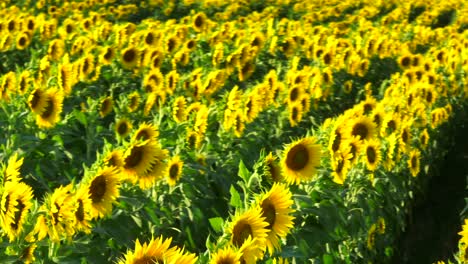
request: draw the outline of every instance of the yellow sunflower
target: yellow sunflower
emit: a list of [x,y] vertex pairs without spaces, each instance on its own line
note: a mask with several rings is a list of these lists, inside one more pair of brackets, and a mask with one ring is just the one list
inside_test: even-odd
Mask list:
[[369,140],[375,137],[376,129],[376,127],[371,118],[366,116],[361,116],[352,120],[350,125],[347,129],[347,134],[349,137],[354,136],[358,137],[362,140]]
[[332,162],[332,173],[333,181],[336,183],[340,184],[344,184],[345,180],[346,180],[348,171],[350,170],[352,165],[352,161],[351,161],[353,156],[348,150],[344,150],[344,147],[342,150],[337,152],[333,157]]
[[10,242],[14,241],[23,230],[23,226],[26,221],[27,216],[29,211],[32,206],[32,202],[33,196],[31,187],[26,184],[22,182],[7,182],[4,186],[3,192],[1,196],[0,219],[1,219],[0,223],[3,230],[8,236]]
[[410,152],[408,162],[408,167],[412,176],[415,177],[419,174],[420,170],[420,160],[421,154],[419,150],[415,149]]
[[127,108],[129,113],[133,112],[137,110],[140,103],[140,96],[138,92],[136,91],[134,92],[132,92],[128,97],[128,103]]
[[58,76],[57,76],[59,87],[64,93],[68,95],[71,93],[73,84],[75,83],[75,80],[72,69],[72,65],[67,63],[63,63],[65,64],[61,64],[58,68]]
[[35,260],[34,252],[37,247],[38,246],[34,243],[31,243],[33,244],[30,244],[23,249],[20,256],[20,259],[26,264],[34,263],[36,259]]
[[45,213],[38,216],[33,233],[38,235],[38,240],[42,240],[47,234],[52,242],[58,242],[64,238],[71,238],[75,232],[74,227],[74,222],[75,218],[74,211],[74,205],[72,204],[72,200],[70,196],[71,185],[64,186],[66,187],[61,186],[55,189],[52,194],[47,194],[39,211]]
[[135,251],[128,251],[118,262],[118,264],[128,264],[151,263],[173,263],[168,261],[176,254],[176,248],[170,246],[172,238],[165,239],[161,236],[155,239],[153,238],[147,243],[140,244],[138,238],[135,243]]
[[372,224],[368,231],[367,238],[367,248],[371,250],[374,249],[375,243],[375,237],[377,232],[377,228],[376,224]]
[[264,175],[265,175],[274,182],[279,182],[283,181],[283,177],[281,173],[281,169],[276,160],[276,155],[275,157],[271,151],[264,159],[264,166],[263,171]]
[[164,149],[158,148],[154,151],[155,162],[151,164],[150,169],[146,173],[138,175],[138,179],[133,179],[134,181],[137,180],[140,188],[144,190],[149,188],[153,186],[157,181],[163,178],[166,172],[167,168],[166,160],[168,157],[168,151]]
[[28,98],[28,104],[31,110],[32,111],[37,114],[41,114],[45,109],[48,104],[48,100],[51,99],[47,96],[47,92],[41,88],[35,88],[30,94]]
[[222,249],[219,249],[212,255],[210,260],[210,264],[241,264],[240,259],[242,255],[238,251],[231,247],[226,247]]
[[4,171],[3,181],[3,185],[4,185],[8,182],[13,182],[11,183],[19,182],[21,179],[20,172],[19,170],[23,163],[23,158],[18,159],[18,157],[17,153],[14,153],[9,159],[6,167]]
[[132,138],[133,141],[144,141],[148,140],[152,141],[156,141],[159,135],[159,131],[158,130],[154,125],[147,123],[142,123],[135,132]]
[[187,103],[185,98],[184,96],[180,96],[176,98],[173,103],[172,115],[175,121],[178,123],[184,122],[187,117],[186,106]]
[[122,168],[124,164],[123,155],[123,151],[116,149],[117,150],[113,150],[105,156],[103,160],[105,165],[111,167],[115,167],[120,170],[121,166]]
[[286,180],[290,184],[300,184],[301,181],[307,181],[313,179],[317,168],[320,164],[321,150],[321,146],[316,143],[315,137],[308,137],[293,142],[287,145],[283,153],[283,156],[281,161],[282,173]]
[[234,246],[250,253],[249,255],[257,256],[262,255],[266,248],[266,240],[268,236],[268,223],[262,215],[262,210],[258,205],[242,213],[237,212],[227,229],[227,233],[230,237],[230,243]]
[[99,115],[102,117],[104,117],[111,113],[113,110],[113,101],[112,97],[109,96],[104,98],[100,101],[99,110]]
[[133,69],[137,67],[140,60],[140,52],[137,48],[133,46],[129,46],[121,51],[121,62],[123,67],[127,69]]
[[380,143],[376,140],[372,139],[372,140],[367,141],[363,147],[363,149],[366,165],[369,170],[373,171],[376,169],[380,162],[381,158]]
[[184,162],[182,161],[178,155],[176,155],[171,158],[167,166],[166,178],[169,185],[171,186],[175,186],[180,179],[182,174]]
[[50,89],[47,93],[48,98],[45,105],[44,109],[41,113],[36,116],[36,122],[39,127],[44,128],[50,128],[54,126],[60,119],[60,115],[62,111],[64,97],[63,92],[56,89]]
[[76,231],[82,231],[88,234],[91,232],[91,225],[90,221],[92,220],[91,210],[93,205],[92,206],[92,202],[88,188],[84,187],[80,187],[72,196],[72,201],[75,205],[74,215],[75,215],[74,227]]
[[116,124],[115,125],[115,131],[117,135],[121,138],[125,138],[131,131],[132,127],[132,124],[125,118],[121,118],[123,119],[118,120]]
[[125,150],[123,160],[124,158],[124,164],[122,168],[122,172],[124,177],[132,181],[136,181],[140,175],[144,175],[152,169],[152,165],[156,162],[158,150],[160,149],[157,143],[152,141],[147,140],[142,142],[134,142]]
[[110,214],[112,211],[112,205],[119,196],[119,192],[120,182],[115,167],[104,167],[99,170],[96,174],[85,181],[85,185],[89,195],[89,199],[91,200],[91,218],[100,218]]
[[27,48],[31,42],[31,39],[30,35],[26,32],[22,32],[22,33],[17,35],[16,40],[16,48],[19,50],[23,50]]
[[294,218],[291,214],[295,211],[291,208],[293,204],[292,195],[287,186],[283,184],[275,183],[269,191],[258,198],[257,204],[262,208],[262,215],[268,224],[266,228],[268,231],[266,241],[266,246],[271,256],[275,251],[280,249],[280,240],[286,237],[290,230],[294,226],[293,222]]

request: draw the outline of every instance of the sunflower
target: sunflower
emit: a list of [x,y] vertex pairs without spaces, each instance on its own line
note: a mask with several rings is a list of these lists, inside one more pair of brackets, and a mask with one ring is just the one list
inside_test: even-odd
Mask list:
[[372,139],[368,141],[367,141],[363,147],[364,154],[366,165],[369,170],[374,171],[377,167],[378,166],[381,159],[380,143],[376,140]]
[[169,261],[176,253],[176,247],[170,247],[171,242],[172,238],[165,239],[161,236],[155,239],[153,238],[147,243],[140,244],[138,238],[135,243],[135,251],[127,251],[123,258],[118,261],[118,264],[157,263],[173,263]]
[[177,122],[175,123],[180,123],[185,121],[187,117],[186,106],[187,103],[185,97],[183,96],[179,96],[174,100],[173,105],[172,113],[173,119]]
[[179,156],[173,156],[168,163],[167,167],[166,176],[167,181],[170,186],[175,186],[180,179],[181,177],[184,163],[183,162],[180,158]]
[[73,75],[72,66],[72,65],[68,63],[63,63],[65,64],[61,64],[58,68],[58,74],[57,76],[59,88],[67,95],[71,93],[73,84],[75,83],[75,79]]
[[34,243],[33,243],[31,244],[30,244],[23,249],[21,253],[20,258],[25,264],[34,263],[36,259],[35,260],[34,252],[37,247],[38,246]]
[[58,242],[63,238],[70,238],[75,233],[74,228],[74,222],[75,218],[74,211],[74,206],[71,201],[70,193],[71,185],[57,187],[52,194],[47,194],[39,211],[45,213],[38,216],[33,232],[33,233],[38,235],[38,240],[42,240],[47,234],[52,242]]
[[118,197],[119,195],[120,182],[118,177],[116,167],[104,167],[99,170],[95,175],[85,181],[85,185],[89,195],[89,198],[91,201],[90,213],[92,218],[100,218],[105,216],[111,214],[112,210],[112,205]]
[[4,171],[3,178],[3,184],[4,186],[7,182],[11,182],[13,183],[22,181],[21,180],[21,178],[19,170],[23,163],[23,158],[18,159],[18,156],[16,152],[15,154],[10,157],[8,161],[8,163]]
[[429,134],[427,130],[428,129],[424,129],[421,133],[419,138],[420,144],[422,148],[426,148],[428,146],[429,140],[430,139]]
[[382,122],[381,129],[380,133],[382,137],[387,136],[395,132],[399,128],[400,124],[400,115],[394,112],[393,113],[387,114],[385,116]]
[[159,135],[159,131],[158,130],[154,125],[146,123],[142,123],[135,132],[132,138],[133,141],[146,141],[144,140],[156,141]]
[[276,156],[273,156],[273,154],[271,151],[264,159],[263,174],[267,176],[267,178],[273,181],[274,182],[279,182],[283,181],[283,177],[281,173],[281,169],[276,160]]
[[200,12],[196,14],[193,19],[192,28],[197,32],[201,32],[206,28],[207,24],[207,18],[205,14],[201,12]]
[[103,160],[104,164],[109,167],[114,167],[119,170],[123,167],[124,163],[123,157],[123,153],[121,150],[117,149],[115,150],[113,150],[106,155],[105,156]]
[[125,118],[121,118],[123,119],[118,120],[116,124],[115,125],[115,131],[117,135],[121,138],[124,138],[131,132],[132,128],[132,124]]
[[102,117],[104,117],[111,113],[113,110],[113,100],[111,96],[109,96],[100,100],[99,109],[99,115]]
[[100,54],[98,58],[99,62],[103,65],[107,65],[111,64],[115,56],[115,49],[111,46],[106,46],[101,49]]
[[44,128],[50,128],[54,126],[60,119],[60,113],[62,112],[64,96],[62,91],[53,88],[53,89],[48,90],[45,96],[47,97],[46,103],[42,112],[38,113],[36,117],[36,122],[39,127]]
[[162,179],[167,172],[167,166],[165,161],[168,157],[168,151],[164,149],[157,148],[154,154],[155,158],[155,162],[151,164],[151,166],[149,170],[143,174],[139,174],[137,179],[133,178],[133,182],[136,183],[138,180],[139,187],[144,190],[148,189],[154,185],[156,181]]
[[[241,213],[237,212],[227,229],[227,233],[230,237],[230,243],[236,247],[241,248],[245,244],[250,248],[252,248],[255,252],[253,253],[262,253],[265,249],[266,245],[265,245],[268,235],[268,231],[267,226],[269,225],[262,216],[262,209],[258,206],[256,206],[251,208],[245,212]],[[256,243],[252,244],[250,243],[254,240]]]
[[33,193],[31,187],[26,184],[22,182],[7,182],[4,187],[4,192],[2,196],[0,213],[1,219],[1,224],[2,228],[8,236],[10,242],[16,239],[23,229],[23,226],[26,220],[29,211],[32,206]]
[[384,234],[385,232],[386,227],[385,220],[384,218],[380,217],[379,217],[376,223],[377,227],[377,230],[378,234]]
[[186,143],[188,148],[195,149],[199,149],[202,143],[203,139],[203,135],[191,129],[189,129],[187,130],[186,139]]
[[16,38],[16,48],[19,50],[23,50],[28,47],[31,42],[31,40],[30,35],[26,32],[21,32],[23,33],[19,34],[18,35]]
[[347,132],[348,137],[350,137],[355,136],[360,138],[360,140],[369,140],[375,137],[376,130],[376,126],[375,125],[369,117],[365,116],[362,116],[355,118],[351,121],[351,125],[348,127]]
[[168,263],[187,264],[194,264],[197,262],[198,258],[194,253],[186,252],[185,253],[183,252],[184,250],[177,247],[174,248],[176,248],[174,256],[173,254],[168,261]]
[[180,76],[179,75],[177,72],[177,70],[172,70],[174,71],[170,71],[166,76],[165,81],[166,88],[169,94],[170,92],[170,94],[174,93],[177,87],[177,85],[179,81]]
[[244,131],[245,127],[245,118],[241,110],[238,110],[237,112],[236,110],[233,116],[233,123],[234,133],[237,138],[241,137]]
[[236,250],[229,246],[222,249],[218,249],[211,257],[210,262],[210,264],[241,264],[240,259],[242,255]]
[[300,184],[301,181],[307,181],[312,179],[315,175],[316,169],[320,164],[321,150],[321,146],[316,143],[315,137],[307,137],[293,142],[287,145],[283,153],[283,156],[281,162],[282,173],[286,180],[290,184]]
[[345,150],[341,150],[343,151],[338,151],[334,156],[332,162],[332,173],[333,181],[336,183],[340,184],[344,184],[345,181],[348,173],[351,168],[353,155],[349,152]]
[[269,191],[258,198],[257,203],[262,210],[262,216],[268,224],[266,227],[267,231],[266,246],[270,254],[273,254],[275,250],[280,250],[280,240],[286,237],[290,230],[294,226],[293,222],[294,218],[291,214],[295,211],[290,207],[293,205],[292,194],[286,185],[278,183],[275,183]]
[[58,38],[51,41],[50,41],[48,49],[48,55],[51,61],[57,61],[61,59],[65,52],[65,43],[62,39]]
[[88,234],[91,232],[91,225],[90,221],[92,220],[91,210],[92,206],[92,201],[87,187],[81,187],[73,194],[72,198],[72,202],[75,206],[74,215],[75,216],[74,227],[76,231],[82,231]]
[[32,78],[31,77],[31,73],[29,70],[25,70],[21,72],[18,83],[18,90],[20,94],[24,94],[25,93],[29,90]]
[[128,103],[127,108],[129,113],[134,111],[137,110],[140,102],[140,96],[138,92],[137,91],[133,91],[128,97]]
[[408,160],[408,167],[412,176],[415,177],[417,176],[420,171],[420,158],[421,154],[419,150],[415,149],[410,152]]
[[332,157],[335,155],[340,148],[341,145],[344,137],[342,125],[340,121],[341,120],[337,120],[332,132],[330,134],[328,149]]
[[178,35],[172,35],[167,38],[165,44],[165,51],[168,53],[173,53],[178,48],[180,44],[180,39],[176,36]]
[[368,231],[367,238],[367,248],[371,250],[374,249],[375,243],[375,236],[377,232],[377,228],[376,224],[372,224]]
[[129,46],[121,51],[121,62],[123,67],[127,69],[133,69],[137,67],[140,60],[140,52],[137,48],[133,46]]
[[145,175],[151,170],[153,165],[156,161],[156,155],[160,149],[157,143],[153,141],[147,140],[142,142],[134,142],[125,150],[123,158],[124,162],[122,169],[123,176],[128,179],[135,181],[137,180],[139,175]]
[[296,126],[300,123],[303,117],[303,106],[299,100],[298,102],[294,102],[290,104],[288,104],[289,116],[289,122],[291,127],[295,127]]

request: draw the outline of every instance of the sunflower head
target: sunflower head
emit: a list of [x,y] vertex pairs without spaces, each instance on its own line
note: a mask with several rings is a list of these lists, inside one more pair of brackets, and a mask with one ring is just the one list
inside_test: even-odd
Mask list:
[[234,246],[238,248],[242,247],[244,243],[250,241],[248,240],[256,239],[258,243],[264,245],[267,235],[268,229],[265,228],[269,225],[262,216],[262,212],[260,207],[254,207],[243,213],[238,213],[234,218],[228,228],[227,232],[230,236],[230,241]]
[[120,181],[118,177],[116,167],[105,167],[100,169],[96,174],[87,181],[87,189],[91,203],[91,216],[94,218],[98,218],[106,216],[112,212],[112,205],[119,196]]
[[358,137],[362,140],[369,140],[375,136],[375,132],[376,130],[375,125],[369,117],[365,116],[360,116],[362,117],[355,118],[348,129],[348,136],[352,137],[353,136]]
[[240,264],[241,253],[237,250],[231,247],[225,247],[225,248],[217,250],[211,257],[210,262],[210,264]]
[[301,181],[307,181],[312,179],[315,175],[316,169],[320,164],[321,150],[321,146],[316,143],[316,139],[313,137],[307,137],[288,144],[284,150],[281,162],[282,173],[288,183],[293,184],[300,184]]
[[136,130],[133,136],[133,141],[144,141],[148,140],[152,141],[156,141],[159,135],[159,131],[158,130],[154,125],[147,123],[142,123],[144,124],[140,124],[139,128]]
[[111,113],[113,109],[113,100],[111,96],[103,98],[100,102],[99,109],[99,115],[102,117],[104,117]]
[[170,160],[167,166],[166,178],[170,186],[175,186],[178,181],[179,181],[182,174],[183,164],[184,164],[182,160],[181,160],[179,156],[175,156],[170,159]]
[[124,67],[128,69],[132,69],[138,66],[138,62],[140,61],[139,56],[140,56],[140,52],[136,47],[130,46],[121,51],[121,62]]
[[117,135],[121,138],[123,138],[127,136],[131,131],[132,127],[132,125],[127,119],[123,118],[118,121],[117,122],[115,126],[115,131]]

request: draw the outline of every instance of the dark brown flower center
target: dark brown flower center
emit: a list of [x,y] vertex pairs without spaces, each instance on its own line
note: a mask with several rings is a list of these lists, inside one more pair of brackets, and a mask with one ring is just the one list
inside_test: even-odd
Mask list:
[[287,152],[286,163],[287,167],[295,171],[303,169],[308,164],[310,157],[309,158],[309,153],[306,147],[301,144],[298,144],[290,149],[288,153]]

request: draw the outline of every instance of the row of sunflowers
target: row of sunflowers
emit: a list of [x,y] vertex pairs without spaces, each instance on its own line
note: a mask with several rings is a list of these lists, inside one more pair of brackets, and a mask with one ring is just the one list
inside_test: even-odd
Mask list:
[[466,4],[456,0],[433,4],[417,1],[264,1],[92,1],[3,1],[0,18],[1,123],[5,136],[0,139],[2,164],[0,221],[2,242],[2,260],[14,262],[20,259],[26,262],[217,263],[300,263],[310,259],[317,262],[391,261],[397,236],[405,227],[404,223],[414,197],[422,192],[421,186],[431,178],[432,164],[451,147],[444,134],[457,124],[461,112],[466,109],[468,54]]

